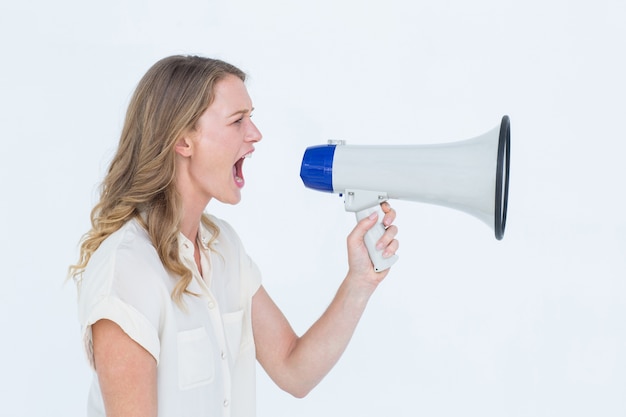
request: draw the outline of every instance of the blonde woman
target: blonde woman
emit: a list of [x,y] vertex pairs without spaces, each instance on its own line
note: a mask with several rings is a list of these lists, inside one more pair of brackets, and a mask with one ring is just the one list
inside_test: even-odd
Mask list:
[[[343,353],[371,294],[388,272],[374,273],[362,237],[376,222],[375,216],[360,221],[348,237],[349,269],[332,303],[318,321],[302,336],[297,336],[261,284],[261,274],[229,224],[204,212],[211,199],[237,205],[245,182],[242,167],[245,157],[251,154],[262,135],[251,120],[253,105],[245,86],[245,73],[220,60],[187,56],[171,56],[156,63],[142,78],[130,102],[118,149],[102,185],[100,199],[91,213],[92,227],[81,242],[79,262],[69,269],[78,286],[79,317],[83,330],[85,348],[95,376],[88,400],[88,416],[158,416],[165,417],[206,416],[253,416],[255,412],[255,360],[281,388],[297,397],[305,396],[327,373]],[[389,257],[397,251],[395,212],[383,203],[384,223],[389,226],[378,244]]]

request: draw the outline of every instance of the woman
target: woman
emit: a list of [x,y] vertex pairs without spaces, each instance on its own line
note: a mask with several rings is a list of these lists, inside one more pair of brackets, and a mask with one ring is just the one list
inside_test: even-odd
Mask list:
[[[79,314],[87,353],[95,375],[88,403],[88,416],[253,416],[255,412],[255,359],[281,388],[298,397],[306,395],[330,370],[346,347],[371,294],[388,272],[374,273],[362,237],[376,222],[375,215],[360,221],[348,237],[349,270],[332,303],[318,321],[299,338],[262,286],[259,270],[246,253],[234,230],[225,222],[203,212],[211,199],[237,205],[245,182],[242,169],[244,159],[251,154],[262,135],[251,120],[253,106],[244,84],[245,73],[222,61],[198,57],[172,56],[157,62],[140,81],[129,106],[118,149],[102,185],[100,200],[91,212],[92,227],[82,240],[79,262],[69,270],[79,288]],[[397,251],[395,212],[383,203],[384,221],[388,228],[378,244],[389,257]]]

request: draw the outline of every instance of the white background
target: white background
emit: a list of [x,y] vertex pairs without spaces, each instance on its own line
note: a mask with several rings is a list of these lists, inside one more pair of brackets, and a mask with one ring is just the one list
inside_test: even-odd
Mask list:
[[96,199],[98,186],[116,146],[128,99],[140,77],[156,60],[174,53],[197,54],[225,59],[249,73],[248,88],[257,109],[253,118],[265,136],[245,168],[247,182],[242,203],[234,207],[211,203],[207,209],[233,223],[263,272],[265,286],[300,333],[322,313],[345,273],[345,237],[354,224],[353,215],[344,211],[340,197],[305,189],[298,172],[304,148],[342,138],[353,144],[424,144],[465,139],[490,130],[507,113],[512,121],[511,190],[505,240],[496,241],[490,229],[474,218],[449,209],[395,200],[401,241],[400,260],[374,296],[352,342],[339,364],[306,399],[296,400],[278,390],[259,369],[258,416],[625,416],[626,412],[626,210],[625,187],[626,3],[621,0],[330,1],[241,0],[111,1],[104,2],[3,0],[0,6],[0,153],[2,290],[0,294],[0,416],[82,416],[90,377],[81,349],[73,283],[63,284],[67,266],[76,260],[78,239],[88,228],[88,214]]

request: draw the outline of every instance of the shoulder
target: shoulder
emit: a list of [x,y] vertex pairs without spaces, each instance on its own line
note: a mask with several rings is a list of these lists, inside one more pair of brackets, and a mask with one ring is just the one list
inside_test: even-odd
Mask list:
[[154,282],[154,278],[166,272],[152,243],[147,233],[136,220],[131,220],[104,240],[100,246],[93,254],[83,274],[81,282],[81,292],[87,292],[93,296],[116,295],[120,291],[131,293],[136,289],[141,288],[143,292],[150,289],[144,287],[148,280]]
[[136,220],[130,220],[118,230],[106,238],[92,255],[86,269],[87,273],[108,264],[117,264],[121,261],[129,260],[130,257],[135,261],[142,258],[150,258],[158,256],[147,233],[139,224]]

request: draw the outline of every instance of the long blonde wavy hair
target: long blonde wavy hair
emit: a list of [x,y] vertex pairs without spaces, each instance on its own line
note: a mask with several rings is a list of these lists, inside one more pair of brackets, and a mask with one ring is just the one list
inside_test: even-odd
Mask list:
[[[164,267],[169,271],[180,278],[172,293],[172,298],[180,304],[192,277],[192,272],[180,261],[178,245],[179,225],[182,215],[180,196],[175,187],[176,170],[174,145],[184,132],[195,127],[197,121],[214,99],[214,90],[216,83],[228,75],[234,75],[245,82],[245,73],[228,63],[218,60],[194,56],[170,56],[159,61],[150,68],[140,81],[129,104],[118,148],[100,188],[100,199],[91,212],[91,229],[81,238],[79,261],[69,267],[69,277],[80,278],[92,255],[104,240],[131,219],[136,218],[147,231]],[[217,226],[204,214],[201,221],[212,233],[214,240],[219,232]]]

